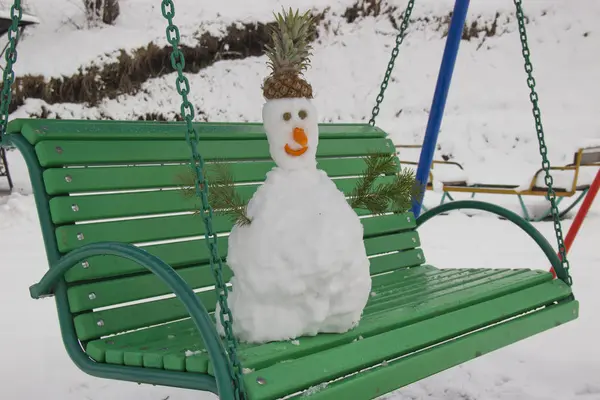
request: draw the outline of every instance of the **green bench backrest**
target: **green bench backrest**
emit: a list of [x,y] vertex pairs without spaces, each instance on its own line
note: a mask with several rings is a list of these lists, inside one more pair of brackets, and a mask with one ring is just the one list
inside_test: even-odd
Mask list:
[[[211,288],[214,283],[208,263],[209,254],[204,241],[204,223],[193,211],[198,208],[198,200],[184,197],[179,189],[182,175],[188,172],[189,149],[185,139],[185,127],[179,123],[46,120],[15,120],[8,127],[12,135],[21,134],[34,149],[39,166],[29,164],[29,168],[41,168],[44,188],[35,188],[48,203],[55,242],[60,255],[88,244],[105,241],[118,241],[140,246],[170,264],[195,289],[209,312],[215,310],[216,296]],[[69,305],[79,339],[85,341],[116,333],[180,319],[187,316],[184,308],[162,282],[131,261],[111,256],[97,256],[84,261],[70,270],[66,276]],[[197,127],[201,138],[199,149],[207,161],[218,159],[233,161],[233,172],[241,194],[248,199],[264,179],[265,173],[273,167],[268,150],[268,144],[261,124],[199,123]],[[318,154],[319,164],[345,193],[349,193],[365,166],[362,156],[374,151],[392,153],[395,147],[382,130],[361,124],[322,124]],[[371,273],[375,275],[422,264],[424,260],[412,213],[372,216],[365,210],[357,210],[363,221],[366,249],[371,259]],[[231,224],[227,218],[216,216],[213,229],[223,235],[219,241],[220,254],[225,258]],[[380,181],[389,181],[394,176],[381,176]],[[225,269],[225,279],[231,278],[231,270]]]

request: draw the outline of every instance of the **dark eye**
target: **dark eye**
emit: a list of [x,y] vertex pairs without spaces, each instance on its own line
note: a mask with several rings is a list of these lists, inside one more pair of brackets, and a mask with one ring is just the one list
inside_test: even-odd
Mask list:
[[301,119],[305,119],[307,116],[307,112],[304,110],[300,110],[298,114],[298,115]]
[[292,117],[290,112],[286,112],[283,114],[283,118],[285,121],[289,121]]

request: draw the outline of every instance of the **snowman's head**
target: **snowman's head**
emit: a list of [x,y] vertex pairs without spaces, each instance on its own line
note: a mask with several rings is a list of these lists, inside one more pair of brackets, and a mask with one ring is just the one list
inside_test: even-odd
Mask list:
[[310,99],[299,97],[301,98],[285,98],[268,100],[263,107],[263,122],[269,144],[271,156],[277,165],[283,169],[293,169],[316,168],[316,155],[319,137],[317,112]]

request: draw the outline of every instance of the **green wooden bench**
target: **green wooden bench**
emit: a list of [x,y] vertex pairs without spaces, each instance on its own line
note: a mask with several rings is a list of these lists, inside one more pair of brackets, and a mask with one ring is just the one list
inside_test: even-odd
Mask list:
[[[8,127],[7,140],[21,151],[28,165],[50,270],[31,290],[33,298],[55,295],[62,334],[68,353],[79,368],[97,377],[218,392],[218,381],[222,398],[231,399],[234,391],[227,373],[228,358],[212,323],[216,300],[205,240],[202,219],[191,212],[198,207],[197,200],[182,196],[179,177],[188,171],[189,151],[182,123],[51,120],[13,120]],[[426,263],[416,227],[435,215],[427,212],[417,222],[411,213],[370,216],[366,210],[357,210],[363,221],[366,249],[371,259],[373,291],[359,327],[345,334],[324,334],[295,341],[254,345],[240,344],[238,354],[244,369],[244,383],[249,399],[275,399],[309,390],[314,399],[370,399],[578,317],[578,305],[569,286],[546,272],[527,269],[438,269]],[[251,196],[272,166],[262,124],[196,123],[200,136],[199,149],[206,160],[225,159],[234,162],[233,171],[243,196]],[[363,124],[322,124],[318,161],[342,191],[349,192],[364,167],[363,156],[372,151],[394,153],[394,146],[382,130]],[[513,213],[485,203],[470,201],[450,203],[440,212],[462,207],[485,209],[504,216],[526,231],[542,248],[561,277],[565,272],[550,245],[532,226]],[[216,216],[212,227],[223,235],[219,241],[220,255],[225,258],[230,221]],[[521,268],[525,265],[507,263],[507,268]]]

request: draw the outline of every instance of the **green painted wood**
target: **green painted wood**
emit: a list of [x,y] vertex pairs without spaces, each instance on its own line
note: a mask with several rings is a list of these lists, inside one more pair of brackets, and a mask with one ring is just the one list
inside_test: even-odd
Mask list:
[[[130,121],[53,120],[40,119],[19,119],[9,122],[8,133],[21,133],[32,144],[47,140],[147,140],[184,139],[185,125],[180,122]],[[219,139],[261,139],[266,137],[262,123],[210,122],[198,122],[194,124],[200,136],[200,141]],[[320,138],[341,137],[347,138],[384,137],[386,133],[379,128],[364,124],[332,123],[319,124]]]
[[[247,357],[243,361],[246,368],[258,367],[263,368],[274,365],[283,359],[292,360],[349,343],[359,336],[367,338],[382,332],[388,332],[390,326],[406,326],[417,321],[427,319],[427,315],[414,319],[414,313],[409,312],[417,306],[432,300],[435,290],[424,295],[423,284],[427,285],[427,280],[420,279],[429,275],[429,281],[438,286],[443,279],[449,282],[454,279],[454,292],[442,294],[444,306],[448,309],[461,309],[461,300],[466,300],[465,306],[508,293],[514,293],[525,288],[542,284],[551,280],[548,274],[523,271],[497,270],[449,270],[437,271],[431,268],[416,268],[387,274],[388,280],[380,280],[383,276],[375,277],[376,283],[375,290],[386,287],[390,290],[395,290],[396,296],[405,297],[402,314],[398,314],[398,308],[389,308],[383,313],[371,313],[368,306],[359,327],[354,331],[341,335],[320,335],[315,338],[299,338],[299,346],[288,342],[271,343],[259,346],[246,344],[241,345],[242,353]],[[180,330],[191,336],[189,341],[183,340],[180,347],[166,336],[164,326],[152,328],[146,331],[159,330],[156,334],[146,337],[143,330],[113,337],[113,342],[108,346],[105,340],[97,340],[89,343],[88,347],[99,344],[109,351],[115,351],[114,347],[122,346],[123,341],[129,345],[127,363],[131,365],[142,365],[146,367],[195,372],[204,372],[207,359],[196,333],[189,320],[174,322],[178,325]],[[470,296],[458,282],[465,281],[464,276],[487,276],[494,279],[480,280],[476,284],[480,289],[476,297]],[[201,354],[185,357],[184,350],[201,351]],[[443,315],[446,310],[430,310],[429,316]],[[314,342],[318,339],[328,341],[325,347],[314,346]],[[459,297],[456,302],[448,301],[449,296]],[[134,334],[138,336],[134,345],[130,345]],[[370,298],[369,304],[377,303],[375,299]],[[334,340],[344,336],[345,341]],[[388,278],[396,274],[394,281]],[[121,355],[121,363],[125,362],[125,358]],[[382,322],[386,323],[386,327],[381,327]],[[415,296],[416,291],[421,294]],[[399,315],[405,317],[397,319]],[[274,346],[276,350],[270,351]],[[265,354],[270,356],[267,360]]]
[[[447,274],[447,272],[428,268],[416,268],[404,271],[400,270],[396,272],[373,278],[373,290],[377,295],[371,298],[367,307],[370,313],[380,313],[379,303],[383,303],[388,307],[401,305],[405,306],[417,304],[425,300],[430,301],[437,297],[443,296],[499,280],[519,277],[525,271],[495,270],[465,270],[466,274],[449,280],[439,279],[441,274]],[[151,303],[144,303],[125,307],[78,315],[74,320],[80,339],[86,340],[179,319],[187,317],[185,312],[178,299],[172,298]],[[214,311],[216,299],[210,292],[203,292],[201,299],[210,313]],[[274,350],[267,346],[263,362],[267,362],[273,357],[279,357],[281,348],[277,346]],[[385,291],[391,291],[397,294],[395,301],[390,301],[385,295]],[[406,292],[400,289],[403,287],[412,289]],[[102,324],[97,323],[102,320]]]
[[[187,164],[174,165],[168,164],[159,166],[146,165],[111,167],[63,168],[53,168],[45,170],[43,175],[47,193],[53,195],[94,191],[108,191],[178,187],[181,177],[188,175],[189,169]],[[318,167],[323,170],[332,178],[359,175],[366,169],[364,158],[358,157],[352,158],[318,158]],[[232,163],[230,168],[236,182],[243,183],[261,181],[265,179],[266,173],[272,169],[275,164],[271,160],[265,161],[242,162]],[[210,168],[210,162],[207,162],[207,168]]]
[[373,256],[379,254],[395,251],[400,251],[407,250],[419,247],[421,243],[417,231],[407,231],[409,232],[396,233],[378,237],[368,238],[364,240],[365,249],[368,256]]
[[[206,362],[207,356],[202,345],[202,341],[192,323],[189,319],[151,328],[98,340],[91,341],[88,345],[87,351],[95,360],[124,365],[124,353],[128,351],[130,362],[139,364],[140,360],[147,364],[157,368],[162,361],[166,363],[164,368],[174,370],[181,370],[185,369],[194,372],[206,372],[202,369]],[[435,276],[436,284],[440,284],[442,279],[449,281],[452,276],[459,278],[461,270],[451,270],[441,271],[434,268],[426,267],[402,270],[373,278],[373,286],[378,295],[369,300],[369,304],[374,304],[388,296],[392,296],[409,299],[411,295],[417,292],[422,292],[429,279]],[[202,351],[199,355],[191,357],[185,355],[185,350]],[[180,336],[185,336],[186,340],[179,342],[170,340]],[[157,341],[160,345],[150,348],[148,345]],[[250,348],[254,345],[241,345]],[[367,308],[365,315],[370,313]],[[171,368],[166,367],[170,362]],[[474,276],[479,274],[470,274]]]
[[184,357],[184,370],[189,371],[186,360],[193,354],[197,356],[192,363],[192,367],[196,373],[206,373],[208,369],[209,357],[200,338],[189,336],[184,339],[167,347],[163,347],[153,352],[145,352],[143,355],[143,363],[144,367],[149,368],[174,369],[172,368],[166,368],[165,361],[173,363],[173,357],[167,358],[168,355],[175,351]]
[[404,294],[405,298],[400,299],[396,297],[390,296],[386,293],[379,293],[378,300],[376,303],[368,304],[366,308],[373,314],[384,312],[391,308],[400,307],[406,304],[407,299],[413,302],[427,300],[442,296],[462,290],[473,288],[502,278],[518,276],[522,272],[507,270],[494,270],[484,269],[482,270],[471,270],[466,274],[449,274],[435,277],[435,285],[432,287],[430,282],[418,282],[423,283],[423,287],[416,288],[419,290],[409,292]]
[[[123,355],[123,363],[126,365],[131,360],[139,363],[139,359],[145,368],[152,368],[165,369],[179,371],[184,371],[188,370],[186,366],[186,359],[193,355],[194,359],[192,364],[195,369],[194,372],[201,373],[206,373],[208,368],[208,363],[209,357],[202,338],[198,334],[197,329],[192,325],[186,326],[182,325],[177,332],[173,332],[166,337],[155,336],[150,345],[141,341],[132,349],[128,350],[129,357],[127,359]],[[180,355],[175,363],[174,354]],[[214,313],[212,316],[214,321]]]
[[[465,282],[502,273],[507,274],[511,271],[469,270],[465,271],[457,270],[437,270],[431,267],[425,267],[397,271],[392,274],[373,278],[373,286],[378,296],[369,300],[369,306],[364,310],[367,320],[372,312],[372,304],[376,306],[379,301],[389,296],[394,296],[402,300],[406,303],[414,303],[425,290],[435,291],[436,289],[429,285],[435,278],[435,285],[441,289],[456,285],[459,280]],[[113,343],[107,345],[105,341],[101,340],[90,342],[102,349],[114,352],[115,345],[122,347],[123,342],[127,343],[127,348],[136,347],[136,357],[130,362],[139,363],[143,356],[144,366],[149,358],[148,363],[154,366],[161,364],[158,358],[162,358],[164,369],[179,370],[186,370],[192,372],[205,372],[207,356],[201,345],[201,341],[192,325],[189,325],[189,333],[192,337],[190,342],[186,342],[184,348],[177,348],[169,344],[153,349],[148,348],[147,342],[153,340],[144,336],[137,340],[137,345],[131,346],[129,336],[135,335],[136,333],[113,337]],[[192,344],[196,345],[196,350],[201,351],[199,355],[185,356],[185,350],[190,350]],[[248,349],[255,347],[254,345],[242,344],[241,348]],[[118,363],[123,364],[123,353],[122,349]],[[470,276],[465,280],[465,274]],[[137,350],[140,346],[144,349]],[[161,336],[160,333],[154,336]],[[161,337],[164,339],[164,332]]]
[[[129,260],[110,256],[99,256],[88,259],[86,264],[76,266],[66,274],[66,281],[71,282],[93,280],[137,273],[146,272],[144,268]],[[144,250],[160,258],[173,267],[177,269],[184,266],[197,265],[207,263],[209,259],[209,252],[203,239],[144,246]],[[366,251],[369,256],[399,250],[405,250],[421,246],[417,231],[408,231],[384,236],[364,239]],[[219,251],[221,258],[226,256],[228,244],[228,237],[220,237],[219,242]]]
[[[136,329],[187,317],[186,309],[177,298],[173,298],[158,300],[78,315],[74,319],[75,325],[79,339],[87,340],[124,331]],[[108,290],[98,293],[89,291],[81,293],[81,297],[75,298],[82,303],[71,302],[70,307],[82,308],[81,304],[87,300],[86,307],[90,307],[89,302],[99,301],[94,307],[102,307],[100,302],[106,297],[110,298],[104,303],[117,304],[121,301],[130,301],[140,299],[138,292],[130,288],[124,293],[115,293]],[[216,297],[213,290],[209,289],[198,294],[203,304],[209,312],[215,311]],[[149,279],[140,281],[144,283],[149,282],[153,289],[160,289],[159,284]],[[90,293],[94,293],[95,300],[91,301],[88,297]],[[143,285],[134,280],[136,290]],[[412,259],[408,258],[407,264],[415,265]],[[403,264],[397,264],[394,269],[402,268]],[[393,279],[398,276],[391,276],[381,279]],[[384,256],[394,259],[394,255]],[[193,270],[189,270],[189,275],[193,275]],[[149,292],[144,288],[138,290],[147,292]],[[114,286],[108,285],[109,289]]]
[[[164,354],[177,349],[183,352],[190,350],[195,351],[198,347],[202,347],[201,359],[196,364],[200,366],[197,372],[206,373],[208,368],[208,355],[201,337],[196,333],[197,329],[192,325],[187,329],[179,332],[175,332],[166,338],[158,338],[151,342],[152,346],[147,345],[148,342],[138,341],[135,347],[131,346],[127,351],[128,357],[125,357],[125,351],[114,351],[115,357],[118,354],[119,365],[131,365],[131,360],[139,366],[141,361],[141,366],[160,369],[165,368],[164,361]],[[185,371],[185,367],[181,368],[169,368],[172,370],[181,371]]]
[[144,329],[129,333],[125,335],[114,336],[90,342],[85,345],[86,352],[94,361],[123,365],[123,357],[124,351],[137,345],[154,342],[160,339],[167,339],[171,336],[185,330],[191,331],[196,329],[191,318],[183,321],[178,321],[167,324],[154,327],[151,329]]
[[143,367],[143,357],[145,350],[151,353],[160,350],[165,344],[165,340],[143,345],[138,348],[134,348],[128,349],[124,352],[124,365],[138,367]]
[[208,369],[208,363],[204,364],[206,357],[202,352],[203,349],[199,346],[189,349],[193,352],[201,352],[200,354],[194,354],[190,355],[184,350],[177,351],[176,353],[172,353],[166,354],[163,358],[163,365],[165,370],[183,370],[196,373],[200,372],[204,368]]
[[[153,214],[163,214],[193,211],[200,208],[200,199],[184,195],[181,190],[159,190],[153,191],[96,195],[68,196],[55,197],[50,200],[50,207],[53,223],[58,224],[63,224],[83,221],[138,216]],[[349,178],[334,181],[338,189],[348,196],[354,188],[359,178]],[[262,184],[250,184],[236,187],[236,192],[245,200],[249,200]],[[395,178],[391,176],[377,178],[375,184],[382,184],[391,183]],[[369,214],[366,209],[358,213],[364,215]]]
[[[181,350],[174,353],[169,353],[163,357],[163,365],[165,370],[179,371],[183,370],[187,370],[186,363],[187,359],[191,357],[187,355],[185,350]],[[201,358],[200,361],[193,364],[197,365],[204,365],[204,358],[202,354],[196,354],[193,358]],[[196,347],[191,347],[190,351],[195,352],[203,350]],[[199,372],[197,371],[189,371],[192,372]],[[208,363],[206,367],[208,370]]]
[[[74,316],[73,320],[78,339],[85,340],[95,339],[104,336],[118,333],[123,331],[143,328],[152,325],[161,324],[186,317],[187,313],[180,300],[176,298],[172,297],[165,300],[155,300],[151,302],[142,303],[131,306],[111,309],[90,313],[86,313]],[[197,294],[199,299],[208,310],[210,312],[214,311],[214,306],[216,302],[216,296],[213,290],[208,290]]]
[[[141,163],[174,162],[180,162],[189,160],[189,146],[184,140],[148,141],[80,141],[64,140],[60,141],[50,140],[38,143],[35,147],[36,154],[42,167],[49,167],[96,164],[101,165]],[[267,139],[262,140],[229,140],[201,142],[198,149],[206,160],[269,160],[270,156]],[[368,139],[324,139],[319,141],[317,157],[359,156],[374,152],[380,152],[391,153],[394,149],[393,143],[390,139],[380,138]]]
[[325,389],[311,395],[311,399],[318,400],[331,400],[345,398],[350,395],[352,399],[360,400],[372,399],[455,366],[548,330],[577,318],[579,311],[579,303],[575,301],[566,301],[531,314],[527,314],[518,318],[454,340],[431,349],[390,362],[384,367],[376,368],[347,378],[341,381],[328,385]]
[[388,363],[384,366],[372,369],[331,384],[322,390],[317,391],[309,397],[313,400],[332,400],[343,399],[370,400],[455,366],[548,330],[578,318],[579,303],[575,301],[567,301],[544,309],[486,329],[418,353]]
[[153,327],[149,329],[143,329],[116,336],[109,337],[92,341],[86,344],[86,353],[97,362],[105,362],[111,364],[124,365],[124,352],[128,349],[134,346],[161,340],[169,341],[173,335],[188,335],[193,331],[197,331],[190,317],[187,319]]
[[[392,330],[378,335],[314,354],[310,356],[275,365],[246,375],[245,380],[247,391],[251,398],[268,400],[277,398],[320,383],[332,380],[391,359],[396,358],[503,320],[568,297],[571,292],[567,285],[552,281],[545,284],[536,286],[485,302],[468,307],[401,328]],[[259,377],[265,379],[267,384],[261,385],[256,382]]]
[[[494,271],[486,270],[467,270],[466,274],[470,275],[468,279],[464,279],[464,273],[459,270],[437,270],[431,267],[425,267],[397,271],[393,273],[373,278],[373,285],[380,297],[370,299],[369,304],[365,310],[367,320],[372,312],[372,304],[376,306],[378,301],[386,297],[386,292],[402,299],[408,305],[421,301],[422,293],[428,290],[430,291],[429,297],[434,296],[434,292],[438,289],[427,284],[433,280],[440,289],[455,286],[460,279],[465,282],[486,276],[490,277],[499,273],[506,275],[511,274],[515,276],[519,274],[514,271],[498,270]],[[146,348],[142,351],[144,360],[151,357],[155,366],[159,357],[163,357],[164,367],[168,369],[167,365],[171,365],[171,369],[179,370],[185,366],[187,371],[196,372],[205,372],[206,353],[188,357],[183,354],[183,349],[177,349],[173,352],[169,351],[172,346],[167,349],[151,350]],[[139,363],[142,356],[140,354],[130,362]],[[242,344],[242,348],[247,349],[254,346]],[[91,343],[100,343],[100,346],[106,346],[102,340]],[[142,341],[141,346],[145,347],[146,342]],[[121,354],[120,360],[124,359]],[[200,342],[199,338],[196,343]]]
[[[188,214],[184,215],[120,221],[93,224],[61,226],[56,229],[56,234],[59,251],[65,253],[91,243],[107,241],[114,241],[128,243],[148,242],[181,238],[193,236],[199,236],[204,234],[204,228],[200,216]],[[221,233],[230,231],[231,223],[227,217],[215,216],[213,220],[213,226],[216,232]]]
[[439,292],[459,285],[463,288],[469,284],[474,282],[481,283],[485,279],[502,276],[503,271],[492,271],[485,269],[479,270],[453,270],[441,270],[420,274],[401,281],[391,281],[381,286],[373,286],[371,293],[371,298],[365,308],[365,313],[370,314],[386,310],[395,306],[407,304],[405,303],[415,301],[423,298],[423,294],[426,293],[427,298],[431,298]]
[[[172,293],[167,286],[153,274],[143,274],[143,275],[103,281],[98,283],[84,284],[72,287],[67,290],[71,313],[75,313],[98,308]],[[177,269],[178,273],[193,289],[214,285],[210,265],[204,265]],[[229,280],[232,275],[231,270],[227,267],[223,273],[224,279]]]
[[416,283],[417,282],[427,282],[429,278],[445,273],[445,270],[440,270],[430,265],[421,265],[417,267],[403,268],[399,268],[389,273],[377,275],[371,277],[372,285],[372,293],[381,294],[381,291],[386,291],[391,288],[396,289],[405,284],[407,285]]
[[[71,287],[67,291],[70,309],[74,313],[117,304],[169,294],[170,290],[162,281],[152,274],[142,274],[142,275],[102,281],[95,283],[83,284]],[[423,259],[421,249],[416,249],[394,254],[390,254],[374,259],[373,272],[377,273],[421,264]],[[178,274],[194,289],[215,285],[209,264],[204,265],[177,269]],[[225,281],[229,280],[232,274],[230,269],[226,268],[223,274]]]
[[[143,346],[145,343],[168,339],[170,335],[178,335],[182,331],[187,336],[193,336],[196,344],[201,341],[191,319],[187,319],[153,327],[149,329],[145,329],[115,336],[105,339],[94,340],[89,342],[86,349],[89,355],[96,360],[116,364],[124,364],[124,350],[136,345]],[[441,271],[429,266],[424,266],[419,268],[405,269],[399,269],[392,273],[374,277],[372,282],[375,290],[381,295],[386,292],[393,291],[399,295],[403,294],[398,290],[403,286],[413,288],[426,282],[425,278],[456,271]],[[172,352],[166,352],[165,358],[173,356],[173,361],[177,359],[177,363],[184,365],[183,359],[179,357],[179,349]],[[182,369],[172,368],[178,371]]]
[[419,265],[425,262],[425,258],[421,249],[415,249],[396,253],[389,254],[384,256],[377,257],[370,260],[370,269],[371,275],[373,275],[391,271],[401,267],[409,267]]
[[[69,270],[65,277],[67,281],[71,283],[80,281],[95,280],[102,278],[108,278],[137,273],[146,272],[146,270],[133,261],[122,258],[107,256],[90,257],[85,264],[79,265]],[[177,269],[186,266],[203,264],[208,263],[210,255],[209,251],[203,239],[199,239],[144,246],[140,247],[146,251],[158,257],[174,268]],[[220,237],[218,242],[219,244],[219,255],[224,258],[227,252],[228,242],[228,237]]]
[[201,356],[196,358],[195,365],[198,373],[206,373],[208,368],[208,355],[203,342],[196,332],[195,327],[178,331],[164,337],[156,337],[149,341],[143,342],[139,342],[123,351],[123,365],[160,369],[164,369],[164,356],[174,351],[182,352],[185,356],[185,352],[198,350]]
[[[67,292],[71,312],[75,313],[93,309],[171,293],[166,285],[151,273],[143,273],[116,279],[104,280],[91,283],[85,283],[70,287]],[[372,275],[393,270],[422,264],[424,260],[423,252],[419,249],[408,250],[371,259],[372,263],[371,269]],[[208,264],[208,250],[204,250],[206,264],[177,269],[181,277],[193,288],[200,288],[214,285],[212,273]],[[406,234],[397,234],[366,240],[375,242],[367,251],[368,256],[377,255],[373,251],[387,252],[395,250],[395,241],[399,241],[403,246],[414,246],[414,242],[410,239],[415,237],[414,233],[410,232]],[[131,261],[114,257],[110,258],[126,265],[135,265]],[[225,263],[224,279],[228,280],[232,273]],[[196,245],[203,244],[195,241]],[[187,246],[190,251],[195,251]]]
[[384,312],[380,312],[363,319],[357,328],[350,332],[338,335],[321,335],[311,338],[303,338],[300,342],[300,346],[287,345],[283,343],[269,343],[248,351],[242,349],[239,355],[245,367],[259,369],[284,360],[294,359],[329,348],[352,342],[360,336],[367,337],[381,333],[465,307],[503,295],[516,292],[525,288],[551,280],[551,274],[538,274],[533,272],[517,273],[513,271],[504,271],[499,275],[481,278],[477,281],[466,284],[458,283],[451,287],[443,286],[440,290],[435,283],[435,277],[431,278],[432,282],[432,288],[423,292],[419,295],[413,295],[408,299],[403,299],[397,307],[391,308]]
[[[468,279],[461,280],[460,274],[455,271],[438,271],[438,276],[434,276],[435,282],[435,287],[431,286],[432,274],[422,274],[404,282],[396,282],[383,290],[375,286],[376,292],[385,295],[382,297],[396,296],[394,304],[388,302],[383,305],[390,309],[400,304],[404,307],[417,307],[422,300],[422,295],[425,291],[430,298],[439,294],[437,293],[448,294],[449,290],[441,291],[450,288],[457,291],[456,286],[463,289],[474,285],[465,285],[465,283],[480,280],[485,277],[489,281],[490,276],[495,275],[499,278],[509,275],[510,271],[497,271],[498,273],[487,270],[483,270],[477,273],[473,273]],[[367,323],[377,315],[380,303],[382,298],[378,297],[376,299],[371,298],[365,308],[361,325]],[[278,342],[277,350],[284,351],[285,347],[304,346],[303,338],[300,339],[292,342]],[[278,358],[275,359],[271,358],[267,361],[262,360],[266,363],[286,362],[289,358],[281,358],[281,353],[275,352],[270,355]],[[257,349],[254,346],[241,344],[240,350]],[[362,335],[353,335],[351,340],[362,340]],[[246,359],[243,365],[250,365],[256,360]],[[319,348],[313,347],[308,350],[321,351],[327,347]],[[209,363],[208,373],[213,375],[212,367]],[[193,361],[194,357],[190,357],[187,362]],[[336,345],[333,341],[328,343],[332,346]],[[190,371],[197,372],[195,369]]]
[[[61,252],[67,252],[87,244],[104,241],[115,241],[127,243],[137,243],[167,240],[204,235],[204,228],[200,216],[191,214],[184,215],[116,221],[111,222],[61,226],[56,229],[58,247]],[[364,224],[364,237],[382,236],[386,234],[397,232],[414,228],[415,224],[414,216],[410,213],[405,214],[387,215],[364,218],[360,221]],[[232,225],[228,217],[216,216],[213,219],[213,229],[218,233],[230,232]]]
[[31,119],[26,119],[20,118],[22,119],[14,119],[8,123],[7,128],[7,132],[5,133],[16,134],[21,134],[22,129],[24,124],[26,124]]
[[[114,337],[110,346],[102,345],[102,341],[91,341],[88,347],[101,354],[106,351],[106,361],[110,363],[109,354],[111,354],[113,363],[120,365],[141,366],[148,368],[165,369],[175,371],[187,371],[186,360],[193,355],[193,361],[189,364],[195,373],[206,373],[208,366],[208,355],[203,342],[196,329],[189,319],[154,328],[145,330],[153,333],[153,335],[145,337],[140,336],[133,338],[136,333],[145,332],[140,331]],[[171,330],[161,329],[165,326],[174,326]]]

